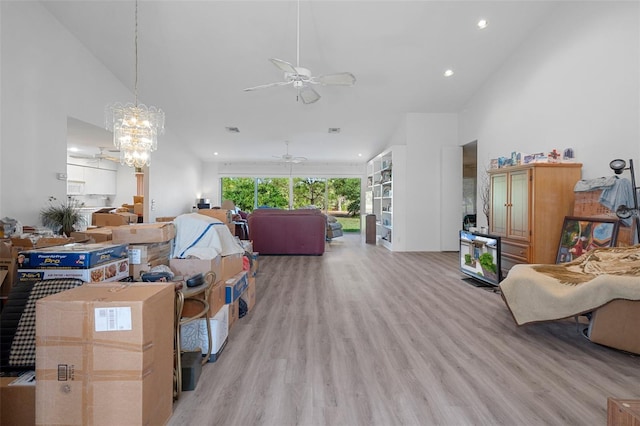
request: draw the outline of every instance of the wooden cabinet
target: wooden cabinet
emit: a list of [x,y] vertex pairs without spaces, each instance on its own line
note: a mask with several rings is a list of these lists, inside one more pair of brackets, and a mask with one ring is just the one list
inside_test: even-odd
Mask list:
[[490,234],[502,237],[501,267],[507,272],[513,265],[520,263],[555,263],[564,217],[572,214],[574,195],[573,189],[577,181],[581,179],[581,163],[536,163],[490,170],[491,191]]

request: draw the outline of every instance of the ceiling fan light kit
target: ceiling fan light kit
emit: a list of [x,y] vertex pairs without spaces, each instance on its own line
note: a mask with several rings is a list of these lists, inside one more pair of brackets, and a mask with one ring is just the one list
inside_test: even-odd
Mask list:
[[301,163],[308,160],[304,157],[293,156],[289,154],[289,142],[287,141],[285,142],[286,148],[286,153],[280,156],[274,156],[274,158],[278,159],[282,162],[286,163],[287,164],[296,164]]
[[297,7],[297,60],[295,66],[288,62],[280,59],[274,58],[269,59],[274,65],[284,73],[284,81],[265,84],[244,89],[244,91],[252,91],[270,87],[285,86],[291,86],[297,90],[297,99],[304,104],[309,104],[317,102],[321,97],[319,93],[310,86],[312,85],[335,86],[351,86],[355,84],[356,80],[355,76],[349,72],[343,72],[318,76],[314,77],[309,69],[300,66],[299,62],[300,52],[300,0],[298,0]]

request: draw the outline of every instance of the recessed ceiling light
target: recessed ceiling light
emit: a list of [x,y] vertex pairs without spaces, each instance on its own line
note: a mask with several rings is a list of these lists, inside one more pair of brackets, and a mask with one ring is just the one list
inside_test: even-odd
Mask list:
[[80,150],[76,147],[70,147],[68,150],[68,151],[73,152],[77,152]]
[[213,154],[214,156],[218,156],[220,154],[218,152],[214,152]]
[[362,153],[358,153],[358,157],[362,157]]
[[448,69],[444,72],[444,76],[446,77],[450,77],[454,75],[454,71],[450,69]]
[[328,129],[328,133],[333,134],[335,134],[340,133],[341,129],[336,127],[333,127]]
[[477,24],[478,28],[481,29],[485,29],[488,25],[488,24],[487,20],[483,19],[480,19]]
[[228,132],[235,133],[239,133],[239,128],[237,127],[226,127],[226,129]]

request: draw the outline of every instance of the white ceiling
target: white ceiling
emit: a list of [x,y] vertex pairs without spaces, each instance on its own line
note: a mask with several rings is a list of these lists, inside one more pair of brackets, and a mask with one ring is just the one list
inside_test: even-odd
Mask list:
[[[290,154],[321,162],[366,160],[388,145],[391,136],[405,113],[458,113],[471,97],[560,2],[544,1],[357,1],[302,0],[300,7],[300,65],[310,69],[314,75],[350,71],[358,78],[353,87],[317,87],[322,99],[308,106],[296,101],[296,91],[290,87],[277,87],[245,93],[243,88],[282,80],[282,73],[267,60],[272,57],[296,63],[296,1],[140,0],[139,6],[139,102],[160,107],[166,112],[166,131],[205,160],[232,161],[268,161],[285,152],[285,141],[290,141]],[[118,0],[46,1],[42,4],[133,92],[134,78],[134,2]],[[480,18],[488,19],[489,26],[482,31],[475,26]],[[329,127],[341,127],[340,134],[328,134]],[[456,73],[448,79],[442,74],[449,67]],[[228,133],[227,126],[239,127],[240,133]],[[113,101],[132,102],[132,98]]]

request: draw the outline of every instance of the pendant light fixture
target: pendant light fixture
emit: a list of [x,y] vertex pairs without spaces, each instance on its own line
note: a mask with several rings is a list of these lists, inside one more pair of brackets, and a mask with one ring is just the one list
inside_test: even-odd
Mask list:
[[105,108],[106,129],[113,132],[114,142],[115,147],[120,150],[120,163],[128,166],[138,168],[149,165],[151,153],[157,149],[157,136],[164,132],[165,113],[159,108],[138,103],[138,1],[135,0],[135,26],[134,41],[135,73],[134,90],[135,102],[126,104],[116,103]]

